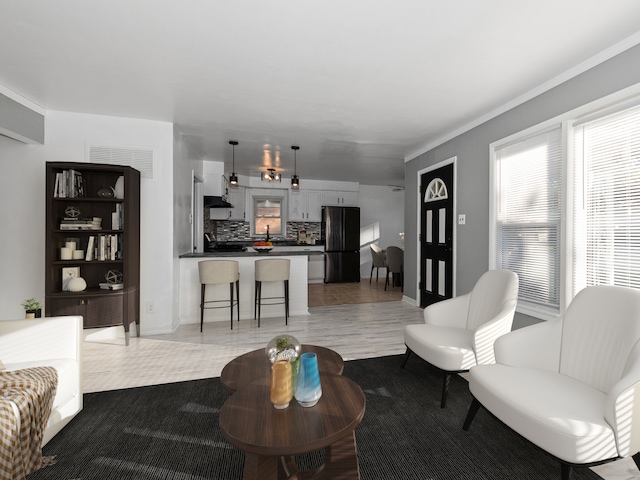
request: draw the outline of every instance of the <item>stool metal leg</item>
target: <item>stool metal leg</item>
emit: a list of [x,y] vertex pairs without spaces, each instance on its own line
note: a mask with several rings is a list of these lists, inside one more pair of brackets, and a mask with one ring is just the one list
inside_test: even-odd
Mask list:
[[257,281],[255,281],[254,292],[254,321],[257,317],[257,310],[258,298],[258,294],[259,282]]
[[230,321],[231,329],[233,329],[233,309],[234,293],[233,288],[234,290],[234,286],[233,282],[229,284],[230,292]]
[[204,310],[205,290],[205,284],[201,284],[201,300],[200,307],[201,313],[200,317],[201,323],[201,333],[203,330],[203,320]]
[[237,280],[236,283],[236,297],[237,315],[237,319],[238,323],[240,319],[240,311],[239,306],[240,302],[239,295],[239,280]]
[[[261,298],[262,282],[260,281],[256,281],[256,306],[258,323],[258,327],[260,327],[261,319]],[[255,314],[254,317],[255,319]]]
[[284,284],[285,304],[285,325],[288,325],[289,307],[289,280],[284,280]]

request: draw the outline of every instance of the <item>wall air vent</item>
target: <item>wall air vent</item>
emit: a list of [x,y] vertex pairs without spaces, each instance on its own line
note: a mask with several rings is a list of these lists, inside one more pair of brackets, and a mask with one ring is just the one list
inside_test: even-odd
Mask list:
[[89,145],[88,150],[89,162],[94,163],[129,166],[134,168],[140,171],[141,178],[153,179],[153,150],[149,149],[117,147],[109,147],[105,146]]

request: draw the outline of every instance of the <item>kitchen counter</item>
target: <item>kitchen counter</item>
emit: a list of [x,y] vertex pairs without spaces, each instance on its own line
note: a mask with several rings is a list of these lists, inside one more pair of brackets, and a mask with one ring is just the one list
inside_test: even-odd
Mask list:
[[279,250],[277,246],[271,251],[267,253],[259,253],[248,247],[247,252],[237,251],[217,251],[183,254],[178,258],[201,258],[234,257],[259,257],[266,258],[280,256],[324,255],[324,252],[320,250],[294,249]]
[[[180,324],[200,323],[200,286],[198,270],[198,263],[205,260],[226,259],[238,261],[240,278],[239,304],[240,308],[240,328],[248,328],[247,322],[252,322],[250,326],[257,326],[257,319],[254,324],[255,268],[255,261],[270,258],[287,258],[291,261],[289,282],[290,296],[290,316],[308,315],[308,266],[311,258],[323,259],[323,251],[281,246],[266,254],[261,254],[254,251],[240,252],[210,252],[185,254],[180,256]],[[262,322],[270,318],[274,318],[273,322],[280,322],[284,328],[284,305],[262,305],[261,310]],[[205,309],[204,322],[223,321],[229,323],[229,308]],[[221,284],[207,287],[207,299],[228,299],[230,286]],[[283,295],[283,282],[264,282],[262,289],[262,297],[274,297]],[[325,262],[318,262],[322,266]]]

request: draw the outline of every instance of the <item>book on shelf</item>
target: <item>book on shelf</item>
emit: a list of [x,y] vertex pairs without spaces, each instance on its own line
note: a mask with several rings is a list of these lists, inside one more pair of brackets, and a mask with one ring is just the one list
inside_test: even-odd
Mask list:
[[54,198],[76,198],[85,196],[85,184],[81,172],[72,169],[71,169],[56,173],[54,185],[54,190],[53,194]]
[[109,290],[122,290],[123,288],[123,283],[109,283],[103,282],[105,283],[99,283],[99,287],[102,289]]
[[123,204],[116,204],[114,213],[112,211],[112,230],[118,230],[122,229],[124,224],[123,221]]
[[122,260],[122,234],[102,234],[95,237],[93,235],[89,238],[85,260],[109,261]]
[[96,236],[91,235],[90,237],[89,235],[88,243],[85,255],[85,259],[86,261],[90,261],[94,259],[95,237]]
[[80,218],[64,217],[60,222],[60,230],[100,230],[102,227],[102,219],[99,217],[84,218]]

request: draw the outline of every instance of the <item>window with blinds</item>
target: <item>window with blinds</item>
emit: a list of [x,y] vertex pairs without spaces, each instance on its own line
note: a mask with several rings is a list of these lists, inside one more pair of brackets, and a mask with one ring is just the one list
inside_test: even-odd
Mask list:
[[574,126],[574,190],[575,194],[573,218],[573,295],[586,286],[604,284],[640,288],[640,107],[635,107]]
[[512,270],[519,275],[519,301],[556,311],[560,308],[560,253],[562,204],[562,130],[560,125],[549,130],[494,148],[494,226],[496,267]]

